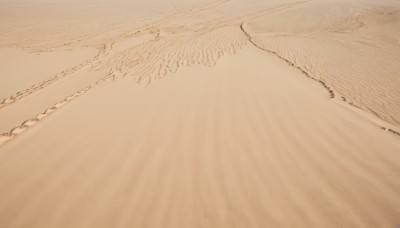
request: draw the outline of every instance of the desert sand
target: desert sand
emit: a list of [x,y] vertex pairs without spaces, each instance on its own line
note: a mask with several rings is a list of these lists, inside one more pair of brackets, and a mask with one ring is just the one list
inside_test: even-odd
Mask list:
[[0,227],[275,227],[398,227],[400,221],[400,2],[392,0],[317,0],[313,1],[241,0],[175,0],[171,1],[49,0],[0,0]]

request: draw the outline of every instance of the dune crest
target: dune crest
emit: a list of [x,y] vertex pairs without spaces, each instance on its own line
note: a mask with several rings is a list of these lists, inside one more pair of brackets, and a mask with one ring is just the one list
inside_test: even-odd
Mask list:
[[[265,49],[278,54],[306,72],[314,78],[322,81],[331,87],[340,95],[341,99],[398,127],[400,123],[400,80],[398,76],[400,71],[400,39],[400,6],[376,6],[369,2],[361,1],[357,4],[353,2],[346,2],[316,1],[318,2],[307,3],[303,6],[279,13],[260,17],[248,22],[247,30],[256,44]],[[282,27],[277,22],[280,18],[286,18]],[[297,27],[295,22],[300,20],[303,22]]]
[[[0,74],[0,87],[3,98],[0,102],[0,165],[0,227],[223,227],[397,227],[400,223],[400,194],[399,57],[399,3],[395,1],[354,0],[348,1],[213,0],[133,1],[118,0],[74,1],[69,0],[47,1],[5,0],[0,3],[0,44],[1,58],[6,60],[8,52],[15,55],[0,70],[14,73]],[[31,61],[23,65],[18,56]]]

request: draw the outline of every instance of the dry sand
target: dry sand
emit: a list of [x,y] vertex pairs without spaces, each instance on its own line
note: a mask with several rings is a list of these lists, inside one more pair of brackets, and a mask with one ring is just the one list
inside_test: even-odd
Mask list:
[[0,142],[0,227],[289,227],[397,227],[400,223],[400,17],[400,4],[396,1],[359,0],[345,1],[322,0],[314,1],[182,1],[108,1],[104,0],[16,1],[0,0],[0,94],[4,99],[0,100]]

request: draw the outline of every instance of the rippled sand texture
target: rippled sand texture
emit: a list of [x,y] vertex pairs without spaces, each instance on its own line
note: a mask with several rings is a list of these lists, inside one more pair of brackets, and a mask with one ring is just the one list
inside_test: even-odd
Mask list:
[[248,1],[229,0],[213,1],[109,1],[105,0],[42,2],[2,0],[0,5],[0,41],[0,133],[0,197],[0,227],[294,227],[396,227],[400,225],[400,92],[399,4],[395,1],[267,1],[256,0]]
[[[322,80],[331,86],[341,98],[347,102],[398,126],[400,122],[400,28],[400,6],[398,2],[393,3],[377,1],[312,1],[290,9],[272,14],[267,14],[256,18],[246,23],[247,27],[255,42],[264,48],[276,53],[307,72],[313,77]],[[286,18],[283,24],[281,18]]]

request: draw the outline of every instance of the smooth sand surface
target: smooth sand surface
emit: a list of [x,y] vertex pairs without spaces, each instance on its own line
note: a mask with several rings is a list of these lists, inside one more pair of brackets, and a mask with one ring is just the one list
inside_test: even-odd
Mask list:
[[[305,2],[283,1],[135,1],[84,1],[34,2],[23,0],[14,2],[4,0],[0,2],[2,17],[0,31],[6,35],[0,38],[1,79],[0,132],[4,132],[0,137],[0,227],[397,227],[400,223],[400,139],[399,135],[400,69],[396,62],[399,57],[399,4],[395,1],[311,1]],[[42,23],[44,33],[32,26],[33,20]],[[29,16],[25,20],[17,15],[24,12]]]

